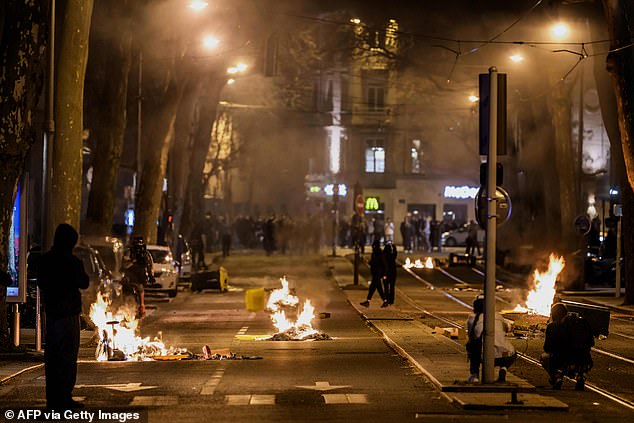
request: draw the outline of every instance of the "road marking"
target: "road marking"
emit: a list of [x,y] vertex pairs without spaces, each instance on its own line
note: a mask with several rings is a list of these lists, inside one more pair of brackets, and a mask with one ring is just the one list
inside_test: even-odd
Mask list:
[[275,395],[226,395],[225,400],[228,405],[275,405]]
[[337,389],[345,388],[349,388],[352,386],[348,385],[330,385],[330,383],[326,381],[316,381],[314,386],[295,386],[299,388],[310,389],[318,391],[327,391]]
[[127,384],[91,385],[76,385],[75,388],[102,388],[115,390],[123,392],[131,392],[149,389],[157,388],[159,386],[141,386],[142,383],[127,383]]
[[221,363],[218,368],[207,382],[201,387],[200,395],[213,395],[223,376],[224,376],[225,368],[226,364]]
[[368,402],[366,394],[322,394],[326,404],[368,404]]
[[239,335],[244,335],[248,330],[248,326],[245,326],[241,328],[237,333]]
[[178,398],[175,396],[135,396],[129,405],[132,406],[173,406],[178,404]]

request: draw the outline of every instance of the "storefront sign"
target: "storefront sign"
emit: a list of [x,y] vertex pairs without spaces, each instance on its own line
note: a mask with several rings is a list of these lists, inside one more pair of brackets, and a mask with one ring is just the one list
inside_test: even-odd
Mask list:
[[479,189],[478,187],[460,186],[445,186],[444,193],[444,198],[465,199],[475,199]]
[[379,201],[379,197],[366,197],[365,202],[365,210],[368,211],[378,211],[379,209],[380,202]]
[[[324,187],[324,193],[328,196],[333,196],[334,194],[334,184],[326,184]],[[346,196],[347,194],[347,186],[344,184],[338,184],[338,196]]]

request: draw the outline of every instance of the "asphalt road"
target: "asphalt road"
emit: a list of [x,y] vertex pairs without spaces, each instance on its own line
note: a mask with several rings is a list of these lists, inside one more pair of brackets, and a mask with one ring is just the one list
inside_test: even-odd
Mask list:
[[[148,303],[156,308],[141,323],[142,334],[153,338],[160,331],[165,343],[199,353],[206,344],[213,350],[226,349],[248,360],[194,360],[171,362],[94,362],[93,347],[82,347],[75,396],[85,404],[87,410],[148,411],[150,422],[347,421],[482,421],[533,421],[538,418],[553,421],[623,421],[632,414],[591,392],[577,393],[571,386],[558,393],[551,393],[572,406],[569,413],[510,411],[465,411],[453,405],[407,362],[393,352],[348,304],[344,295],[332,282],[322,257],[236,255],[228,258],[224,264],[229,269],[231,289],[227,292],[207,291],[200,293],[181,291],[175,299],[160,297],[149,298]],[[258,287],[272,289],[280,287],[279,278],[285,274],[300,300],[311,299],[317,313],[330,313],[330,318],[314,320],[314,327],[335,339],[324,341],[265,341],[245,340],[245,336],[274,334],[269,314],[262,311],[254,313],[245,311],[245,290]],[[43,368],[22,374],[0,388],[0,408],[45,407]],[[454,301],[429,302],[419,281],[399,270],[398,288],[415,303],[446,318],[464,322],[468,310]],[[594,355],[596,364],[590,378],[632,397],[632,368]],[[548,392],[543,370],[519,361],[513,370],[544,392]],[[519,340],[518,350],[538,354],[539,340]],[[610,338],[610,348],[620,352],[632,351],[625,339]],[[453,292],[466,303],[471,302],[475,292],[465,289]],[[410,313],[430,325],[437,324],[431,316],[424,316],[415,308],[409,308]],[[434,281],[449,289],[457,282],[442,274]],[[620,321],[621,330],[632,334],[632,322]]]

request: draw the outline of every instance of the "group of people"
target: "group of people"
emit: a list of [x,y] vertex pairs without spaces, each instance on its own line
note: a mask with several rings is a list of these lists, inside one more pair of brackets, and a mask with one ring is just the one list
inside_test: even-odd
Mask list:
[[[422,216],[417,213],[408,213],[398,227],[403,243],[403,249],[405,253],[412,253],[416,251],[430,252],[435,251],[442,251],[441,235],[446,230],[453,229],[443,222],[434,220],[429,216]],[[395,234],[397,229],[395,224],[390,217],[384,218],[379,215],[366,219],[354,214],[349,222],[341,222],[339,228],[339,245],[347,246],[359,245],[362,249],[367,244],[371,245],[375,241],[383,242],[394,241]]]
[[384,308],[394,304],[395,294],[396,272],[397,265],[396,264],[397,251],[396,247],[392,241],[386,241],[382,250],[380,241],[375,240],[372,245],[372,251],[369,263],[371,275],[371,281],[369,286],[366,300],[360,303],[362,306],[369,307],[373,295],[377,290],[382,302],[381,308]]
[[[577,390],[583,390],[587,374],[594,365],[589,351],[594,345],[594,339],[591,327],[587,321],[577,313],[569,312],[564,303],[556,303],[552,306],[550,322],[546,328],[541,364],[549,375],[549,382],[553,388],[557,390],[561,388],[565,376],[575,379]],[[469,383],[478,383],[483,350],[484,304],[484,296],[480,295],[473,301],[473,313],[469,315],[467,322],[467,342],[466,346],[470,367]],[[497,382],[506,382],[507,368],[513,364],[517,358],[517,352],[506,336],[511,329],[511,322],[496,312],[495,317],[495,353],[494,366],[499,368]]]

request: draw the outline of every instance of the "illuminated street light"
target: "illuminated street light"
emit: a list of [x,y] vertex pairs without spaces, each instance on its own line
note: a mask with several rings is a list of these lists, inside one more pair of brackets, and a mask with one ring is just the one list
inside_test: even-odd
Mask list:
[[360,25],[361,21],[359,18],[354,18],[350,19],[350,22],[358,25],[359,23]]
[[227,69],[227,73],[231,74],[235,74],[240,73],[246,71],[246,70],[248,67],[247,65],[243,63],[240,63],[235,66]]
[[210,35],[207,35],[203,37],[202,45],[203,44],[204,49],[211,50],[217,48],[220,42],[220,40],[215,37]]
[[231,78],[227,80],[227,84],[230,85],[231,85],[235,83],[235,79]]
[[569,33],[569,26],[564,23],[556,23],[551,29],[551,33],[554,38],[559,39],[563,39],[567,37]]
[[190,3],[189,8],[197,12],[204,10],[208,5],[208,1],[199,0],[195,0]]
[[518,54],[514,54],[510,56],[509,55],[510,60],[515,63],[519,63],[523,61],[524,59],[524,57],[522,55]]
[[471,103],[475,103],[475,102],[479,101],[479,97],[475,95],[469,95],[469,97],[468,98]]

